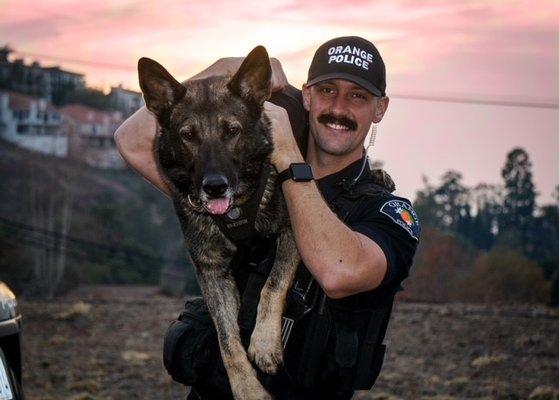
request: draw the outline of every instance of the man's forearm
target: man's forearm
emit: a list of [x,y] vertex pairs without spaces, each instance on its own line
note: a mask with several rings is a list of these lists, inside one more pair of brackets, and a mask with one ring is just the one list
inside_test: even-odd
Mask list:
[[365,236],[350,229],[332,212],[320,194],[315,182],[296,182],[289,180],[283,183],[283,190],[289,212],[292,227],[299,252],[306,266],[323,288],[328,296],[334,298],[339,298],[376,288],[382,281],[386,272],[386,259],[383,252],[377,244]]

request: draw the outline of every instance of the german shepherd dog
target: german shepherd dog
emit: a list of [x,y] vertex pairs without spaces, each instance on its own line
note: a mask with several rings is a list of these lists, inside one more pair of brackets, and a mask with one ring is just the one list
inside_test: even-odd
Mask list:
[[[140,59],[138,65],[140,85],[148,108],[156,117],[160,127],[154,146],[155,158],[163,178],[170,189],[187,247],[192,258],[203,295],[216,329],[221,353],[235,399],[272,399],[259,381],[250,360],[263,372],[274,375],[283,359],[281,336],[281,323],[287,295],[300,260],[289,224],[289,220],[281,190],[276,184],[277,172],[271,167],[270,158],[273,147],[268,121],[262,107],[271,94],[271,66],[266,50],[259,45],[246,58],[233,77],[221,76],[179,83],[158,62],[145,58]],[[255,230],[260,234],[275,234],[279,238],[275,262],[262,290],[255,325],[247,353],[242,345],[237,320],[240,304],[239,295],[230,265],[237,248],[221,231],[210,214],[223,215],[233,208],[241,206],[255,196],[264,172],[268,176],[255,220]]]

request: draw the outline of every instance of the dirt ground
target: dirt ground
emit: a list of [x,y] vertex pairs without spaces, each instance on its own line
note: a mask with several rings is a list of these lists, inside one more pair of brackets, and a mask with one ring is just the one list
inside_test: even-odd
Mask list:
[[[436,305],[400,302],[396,304],[387,340],[388,352],[379,380],[371,392],[355,394],[354,399],[431,399],[435,400],[472,399],[559,399],[559,311],[544,307],[516,306],[496,307],[473,305]],[[77,400],[110,399],[185,399],[185,388],[171,381],[162,365],[162,338],[168,323],[176,317],[183,304],[183,299],[162,296],[155,287],[82,287],[63,298],[48,302],[20,300],[20,308],[24,318],[24,386],[28,400],[68,399]]]

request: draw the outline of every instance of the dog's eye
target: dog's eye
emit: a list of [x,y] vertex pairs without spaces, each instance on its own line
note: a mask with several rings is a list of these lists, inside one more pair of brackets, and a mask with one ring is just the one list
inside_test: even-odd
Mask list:
[[232,126],[228,128],[228,134],[233,137],[239,135],[241,132],[241,128],[237,126]]
[[187,140],[192,140],[194,136],[194,132],[192,128],[188,127],[184,127],[180,129],[179,133],[182,139]]

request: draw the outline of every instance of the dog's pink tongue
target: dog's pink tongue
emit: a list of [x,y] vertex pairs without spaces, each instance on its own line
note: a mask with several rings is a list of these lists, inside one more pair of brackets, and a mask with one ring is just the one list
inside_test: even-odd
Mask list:
[[230,200],[227,198],[216,198],[218,199],[213,199],[209,200],[206,204],[206,209],[212,214],[220,215],[226,213],[228,210],[230,204]]

